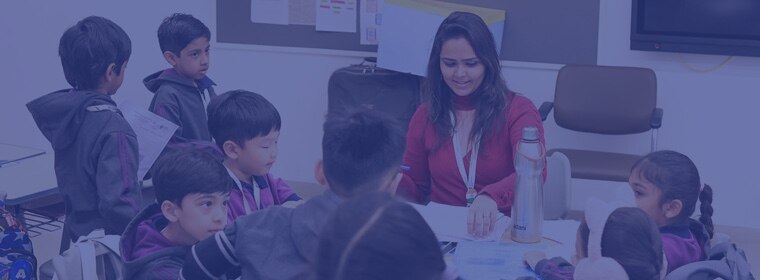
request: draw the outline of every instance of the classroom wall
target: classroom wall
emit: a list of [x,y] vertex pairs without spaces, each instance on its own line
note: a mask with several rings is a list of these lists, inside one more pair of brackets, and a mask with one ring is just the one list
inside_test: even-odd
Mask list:
[[[628,41],[630,30],[630,0],[618,1],[604,0],[601,4],[598,55],[598,64],[648,67],[656,70],[659,87],[658,105],[665,109],[664,123],[659,135],[659,148],[678,150],[690,156],[700,169],[704,181],[715,188],[715,223],[760,228],[760,219],[748,220],[749,213],[760,213],[758,184],[754,175],[758,167],[760,135],[753,110],[760,101],[757,91],[760,86],[760,58],[736,57],[720,69],[707,73],[695,72],[688,67],[707,69],[720,63],[727,57],[720,56],[642,52],[629,50]],[[126,30],[133,42],[133,51],[123,86],[114,98],[120,103],[131,102],[147,107],[151,96],[142,85],[142,77],[167,66],[158,49],[155,31],[162,18],[173,12],[191,13],[206,23],[213,30],[213,1],[131,1],[127,2],[84,0],[66,1],[0,1],[0,82],[3,86],[3,100],[0,104],[0,142],[20,144],[50,149],[49,145],[36,128],[23,104],[41,95],[67,86],[57,56],[57,43],[63,30],[85,16],[94,14],[110,18]],[[313,182],[313,165],[320,155],[321,124],[327,107],[327,81],[333,70],[361,60],[353,56],[284,52],[219,47],[212,44],[212,65],[209,74],[219,85],[218,92],[241,88],[264,94],[279,110],[283,118],[279,159],[272,172],[289,180]],[[551,147],[570,147],[643,153],[649,149],[649,135],[599,137],[563,131],[551,121],[546,121],[547,145]],[[558,65],[506,62],[504,74],[511,88],[526,95],[537,104],[552,99]],[[577,208],[583,205],[579,198],[590,195],[611,196],[618,190],[626,190],[626,184],[573,180],[573,206]]]

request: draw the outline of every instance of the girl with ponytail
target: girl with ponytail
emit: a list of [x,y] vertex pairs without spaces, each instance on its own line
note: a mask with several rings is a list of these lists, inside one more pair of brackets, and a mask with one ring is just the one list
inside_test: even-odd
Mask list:
[[[706,259],[705,248],[706,242],[712,238],[714,229],[712,219],[713,209],[711,205],[712,201],[712,188],[708,185],[702,185],[696,166],[688,157],[678,152],[664,150],[648,154],[634,164],[629,179],[629,183],[635,195],[637,206],[646,212],[655,222],[660,229],[664,251],[668,262],[667,273],[686,264]],[[690,218],[696,209],[697,200],[700,200],[700,214],[699,221]]]

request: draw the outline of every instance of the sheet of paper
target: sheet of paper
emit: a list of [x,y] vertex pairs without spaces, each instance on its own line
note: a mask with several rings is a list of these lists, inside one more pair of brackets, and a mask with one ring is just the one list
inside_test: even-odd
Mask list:
[[363,1],[360,1],[360,44],[365,45],[377,45],[379,41],[378,30],[382,22],[382,9],[384,0],[367,0]]
[[523,263],[523,256],[525,252],[537,250],[542,251],[548,246],[542,243],[530,244],[506,243],[490,243],[480,242],[464,241],[458,243],[454,256],[454,268],[459,276],[464,279],[513,279],[523,276],[537,276]]
[[543,226],[543,234],[544,238],[560,243],[556,246],[551,246],[545,250],[546,255],[549,257],[559,256],[569,261],[575,252],[575,245],[577,232],[580,222],[573,220],[553,220],[549,221],[544,221]]
[[467,5],[455,4],[429,0],[384,0],[382,22],[379,31],[379,37],[382,41],[378,46],[378,66],[404,73],[411,73],[416,75],[425,76],[427,64],[435,34],[441,22],[453,11],[468,11],[479,15],[486,23],[494,36],[497,50],[501,49],[505,18],[505,11],[501,10],[483,8]]
[[251,0],[251,21],[257,23],[279,24],[284,25],[289,24],[289,0]]
[[130,105],[121,106],[121,110],[124,117],[131,126],[137,136],[139,156],[138,177],[140,179],[144,178],[150,168],[162,151],[178,127],[177,125],[154,114],[146,109]]
[[[427,205],[412,204],[426,221],[436,235],[439,241],[450,241],[477,240],[468,233],[467,224],[468,207],[451,206],[432,202]],[[510,218],[502,215],[498,220],[494,231],[489,235],[482,239],[478,239],[478,241],[495,241],[500,240],[507,227]]]
[[312,26],[316,25],[316,5],[315,7],[316,0],[289,0],[289,23],[296,25],[307,25]]
[[348,32],[352,33],[356,31],[357,21],[357,0],[317,0],[316,5],[316,31],[323,31]]

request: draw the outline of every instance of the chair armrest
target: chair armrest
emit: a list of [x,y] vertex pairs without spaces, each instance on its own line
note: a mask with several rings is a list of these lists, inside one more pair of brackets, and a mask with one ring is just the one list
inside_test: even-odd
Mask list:
[[538,110],[540,114],[542,121],[544,121],[547,119],[548,115],[551,111],[553,108],[553,102],[543,102],[539,109]]
[[650,120],[650,127],[653,129],[658,129],[661,127],[662,123],[663,113],[663,109],[659,108],[655,108],[652,113]]

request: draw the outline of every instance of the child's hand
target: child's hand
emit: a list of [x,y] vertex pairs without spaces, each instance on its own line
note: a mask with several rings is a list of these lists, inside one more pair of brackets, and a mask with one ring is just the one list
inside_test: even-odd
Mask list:
[[535,270],[536,266],[541,260],[546,259],[546,256],[544,252],[540,251],[530,251],[525,253],[523,257],[524,261],[528,264],[531,269]]

